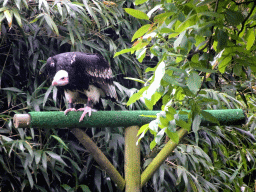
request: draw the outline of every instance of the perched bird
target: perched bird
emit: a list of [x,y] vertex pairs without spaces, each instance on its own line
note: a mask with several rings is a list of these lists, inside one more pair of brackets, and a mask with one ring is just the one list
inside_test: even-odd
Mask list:
[[118,101],[117,100],[117,96],[115,88],[113,84],[112,70],[107,62],[102,55],[98,54],[92,54],[77,52],[65,52],[67,53],[62,53],[49,58],[48,58],[46,66],[46,70],[52,79],[52,85],[57,87],[59,91],[60,88],[64,90],[65,97],[68,102],[68,108],[64,112],[65,116],[69,111],[77,111],[74,107],[72,103],[82,103],[87,105],[83,108],[78,109],[78,111],[83,111],[83,113],[80,118],[79,122],[81,122],[87,113],[90,117],[92,111],[96,111],[92,107],[100,101],[100,98],[106,98]]

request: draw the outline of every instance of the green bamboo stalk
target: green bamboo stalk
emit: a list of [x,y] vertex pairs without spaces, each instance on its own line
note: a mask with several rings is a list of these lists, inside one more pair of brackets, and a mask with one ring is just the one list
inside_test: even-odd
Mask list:
[[141,180],[140,169],[140,144],[136,145],[137,139],[137,135],[139,128],[138,126],[132,126],[125,129],[125,175],[126,187],[125,191],[128,192],[140,192],[141,190],[141,183],[140,178]]
[[[158,154],[147,167],[143,172],[141,175],[141,187],[143,187],[147,181],[151,178],[154,173],[161,165],[165,160],[172,152],[178,144],[174,142],[171,140],[170,139]],[[187,130],[186,130],[182,128],[177,131],[180,140],[187,134]]]
[[124,179],[111,163],[107,158],[97,146],[83,130],[76,128],[75,128],[71,130],[71,131],[76,137],[79,141],[91,154],[102,169],[106,171],[106,172],[112,180],[120,190],[123,190],[125,186],[125,181]]

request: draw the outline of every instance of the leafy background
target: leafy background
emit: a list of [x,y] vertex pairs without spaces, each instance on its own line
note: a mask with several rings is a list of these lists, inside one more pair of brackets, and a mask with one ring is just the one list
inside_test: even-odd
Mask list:
[[[124,105],[116,105],[110,102],[105,102],[106,108],[112,110],[161,109],[166,115],[158,115],[155,121],[142,127],[140,136],[143,170],[169,138],[177,142],[176,128],[181,127],[191,131],[144,187],[142,191],[253,191],[255,179],[255,120],[254,116],[255,96],[255,21],[255,2],[248,0],[182,0],[148,1],[144,0],[128,1],[84,1],[8,0],[0,0],[1,41],[0,48],[0,97],[0,135],[0,187],[2,191],[118,191],[110,179],[94,161],[89,153],[81,146],[68,129],[14,129],[11,119],[15,113],[25,113],[33,111],[64,110],[65,106],[62,96],[50,87],[50,83],[43,71],[47,58],[60,52],[75,51],[101,53],[111,65],[116,79],[115,83],[119,98]],[[101,129],[93,128],[86,131],[123,176],[123,161],[124,147],[123,128],[111,129],[107,128]],[[246,124],[242,126],[224,126],[204,127],[200,126],[200,115],[213,120],[210,115],[201,112],[205,109],[228,109],[239,108],[244,109],[248,117]],[[183,109],[190,109],[188,122],[179,121],[176,114]]]

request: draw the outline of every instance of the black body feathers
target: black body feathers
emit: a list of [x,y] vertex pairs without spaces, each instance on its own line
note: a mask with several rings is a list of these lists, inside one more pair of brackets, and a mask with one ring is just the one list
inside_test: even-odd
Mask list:
[[68,79],[69,83],[63,86],[57,87],[66,90],[73,92],[82,92],[88,97],[90,97],[88,93],[92,87],[100,88],[96,91],[103,91],[106,97],[108,97],[112,99],[117,100],[116,90],[113,84],[112,70],[109,65],[106,61],[101,55],[97,54],[92,54],[77,52],[65,52],[67,53],[62,53],[51,57],[47,59],[46,70],[52,80],[58,71],[63,70],[68,73]]

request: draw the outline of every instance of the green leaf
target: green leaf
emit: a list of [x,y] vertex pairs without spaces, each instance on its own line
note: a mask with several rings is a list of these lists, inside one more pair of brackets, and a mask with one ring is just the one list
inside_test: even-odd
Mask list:
[[139,5],[144,3],[148,1],[149,0],[135,0],[134,4],[137,5]]
[[82,190],[84,192],[91,192],[91,191],[87,185],[79,185],[79,186]]
[[133,36],[131,41],[133,41],[138,38],[142,36],[149,31],[152,25],[151,24],[148,24],[144,25],[140,28],[137,30]]
[[145,93],[143,92],[147,90],[149,86],[147,86],[142,88],[138,91],[138,92],[132,95],[129,99],[127,103],[127,107],[128,106],[140,99],[142,96],[143,93]]
[[77,169],[80,173],[81,171],[81,170],[79,166],[75,161],[70,158],[66,156],[63,156],[63,158],[65,158],[69,160],[75,169]]
[[218,67],[219,71],[223,74],[224,73],[227,66],[231,60],[232,58],[232,56],[228,56],[224,58],[221,62]]
[[26,167],[25,172],[26,170],[26,174],[28,178],[31,188],[33,188],[34,182],[32,177],[31,172],[30,172],[28,167]]
[[55,160],[66,166],[68,165],[63,161],[63,160],[60,155],[59,155],[55,153],[50,151],[47,151],[45,152]]
[[56,34],[59,35],[58,27],[57,26],[53,20],[52,20],[51,16],[45,13],[44,16],[44,20],[45,18],[46,22],[50,28],[54,31],[55,31]]
[[65,184],[61,185],[61,187],[62,187],[68,192],[74,191],[69,185]]
[[31,156],[32,158],[33,156],[33,150],[31,145],[26,141],[23,142],[25,148],[28,150]]
[[154,78],[153,82],[152,82],[147,90],[144,95],[144,97],[148,99],[149,100],[151,100],[152,95],[155,93],[160,86],[161,81],[165,73],[165,64],[163,61],[161,62],[157,65],[157,67],[155,71]]
[[238,11],[235,11],[227,9],[225,12],[227,22],[234,26],[236,26],[242,23],[243,19],[244,19],[242,13]]
[[136,56],[137,60],[141,63],[145,57],[146,56],[146,52],[147,48],[143,48],[136,51]]
[[184,121],[185,120],[179,119],[175,119],[176,123],[176,125],[181,127],[182,128],[186,129],[186,130],[190,131],[191,127],[191,124]]
[[73,45],[75,44],[75,40],[74,36],[73,29],[71,26],[71,24],[69,24],[68,27],[69,34],[72,46]]
[[137,135],[138,137],[141,133],[146,132],[147,132],[149,128],[149,124],[146,124],[142,126],[141,127],[138,132]]
[[122,54],[127,53],[132,51],[132,48],[127,48],[129,49],[124,49],[120,51],[115,53],[114,57],[118,56]]
[[144,99],[146,107],[150,110],[153,110],[153,102],[149,99],[146,98]]
[[[170,33],[173,32],[173,30],[169,28],[163,28],[160,30],[160,33]],[[176,37],[178,34],[175,35]],[[168,37],[171,38],[171,37]],[[169,36],[171,36],[169,35]]]
[[38,165],[41,159],[42,154],[42,150],[37,150],[39,151],[34,151],[34,155],[36,164]]
[[165,131],[168,136],[171,140],[177,144],[179,143],[179,137],[177,132],[173,132],[169,130],[169,128],[165,129]]
[[204,5],[211,4],[211,3],[217,1],[215,0],[206,0],[202,1],[199,1],[201,2],[196,5],[197,7],[204,6]]
[[19,26],[22,27],[22,24],[21,17],[18,10],[17,9],[13,9],[14,16]]
[[238,76],[240,76],[242,73],[242,66],[240,64],[236,64],[235,66],[234,64],[233,70],[234,74]]
[[165,131],[166,128],[164,128],[160,130],[155,137],[155,141],[159,146],[162,138],[163,138]]
[[42,155],[42,164],[45,171],[47,171],[47,157],[45,152],[43,152]]
[[51,135],[51,137],[52,137],[58,141],[63,147],[66,151],[68,151],[68,147],[67,146],[61,138],[55,135]]
[[146,82],[140,79],[136,78],[128,77],[124,77],[124,79],[126,79],[138,82],[143,84],[147,83]]
[[135,9],[129,8],[125,8],[125,11],[132,16],[139,19],[149,20],[149,18],[146,13],[143,12]]
[[51,85],[46,92],[44,96],[43,103],[43,107],[44,107],[47,100],[51,92],[52,92],[53,86]]
[[100,24],[98,18],[95,14],[93,10],[92,11],[92,7],[88,5],[88,0],[83,0],[83,2],[85,6],[86,9],[90,15],[96,23],[98,28],[100,28]]
[[156,141],[154,140],[152,142],[151,140],[150,146],[151,151],[156,145]]
[[198,92],[201,86],[201,79],[199,75],[195,72],[192,72],[189,76],[187,80],[187,85],[191,92],[195,94],[197,93],[197,90]]
[[247,40],[247,42],[246,49],[249,50],[250,50],[253,45],[255,41],[255,34],[254,29],[250,29],[248,33],[249,33]]
[[179,45],[180,47],[180,45],[182,41],[185,36],[186,32],[186,30],[182,31],[184,32],[181,32],[177,39],[175,40],[173,46],[174,44],[174,48],[177,48]]
[[199,16],[203,16],[202,15],[206,16],[215,17],[221,19],[223,19],[223,15],[219,13],[215,12],[210,12],[206,11],[208,12],[203,12],[199,13]]
[[10,27],[12,26],[12,18],[13,20],[12,15],[12,11],[11,14],[9,10],[5,10],[4,13],[5,16],[7,20],[9,28]]
[[208,121],[213,122],[211,123],[215,123],[219,125],[219,123],[218,119],[208,112],[204,111],[201,111],[202,116]]
[[23,93],[24,92],[19,89],[15,87],[9,87],[7,88],[1,88],[1,90],[10,91],[19,93]]
[[191,61],[194,63],[199,63],[199,54],[196,54],[192,56]]
[[217,34],[217,38],[218,42],[217,46],[217,50],[220,51],[224,49],[226,47],[227,43],[229,37],[228,37],[227,33],[222,30],[219,30]]

